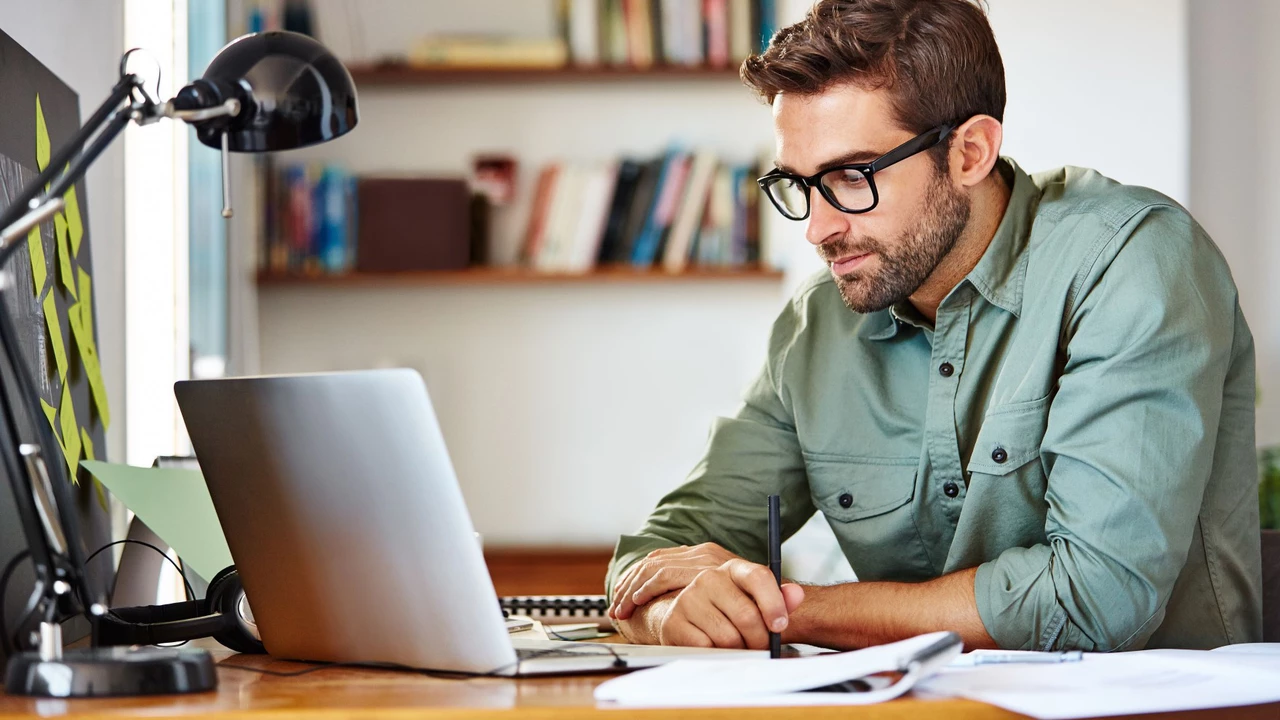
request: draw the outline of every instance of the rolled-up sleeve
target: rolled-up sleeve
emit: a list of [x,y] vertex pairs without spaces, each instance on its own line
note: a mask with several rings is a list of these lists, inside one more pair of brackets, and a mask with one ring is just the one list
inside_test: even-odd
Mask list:
[[611,597],[619,574],[655,549],[713,542],[740,556],[756,562],[765,562],[767,497],[774,493],[782,496],[784,538],[795,533],[815,511],[809,496],[802,455],[788,401],[778,381],[793,342],[803,326],[802,313],[794,299],[773,324],[766,366],[748,388],[735,415],[717,419],[712,427],[706,452],[683,485],[664,497],[637,534],[621,536],[606,577],[606,592]]
[[974,586],[979,613],[989,634],[1003,648],[1109,651],[1142,648],[1161,622],[1177,578],[1186,561],[1211,470],[1226,377],[1236,342],[1237,294],[1223,258],[1201,230],[1178,208],[1156,206],[1129,220],[1098,255],[1097,266],[1084,272],[1078,302],[1063,326],[1064,368],[1051,408],[1040,454],[1048,474],[1045,544],[1010,549],[978,567]]

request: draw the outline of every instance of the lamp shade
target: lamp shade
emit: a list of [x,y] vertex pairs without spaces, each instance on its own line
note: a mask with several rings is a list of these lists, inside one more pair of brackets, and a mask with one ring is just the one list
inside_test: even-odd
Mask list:
[[295,149],[332,140],[350,131],[358,122],[356,91],[350,74],[340,61],[320,43],[306,35],[285,31],[270,31],[243,36],[226,45],[211,62],[202,78],[183,90],[175,100],[187,100],[187,106],[208,106],[209,99],[235,97],[241,101],[242,110],[237,116],[196,124],[197,137],[205,145],[220,149],[223,131],[227,133],[229,149],[236,152],[263,152]]

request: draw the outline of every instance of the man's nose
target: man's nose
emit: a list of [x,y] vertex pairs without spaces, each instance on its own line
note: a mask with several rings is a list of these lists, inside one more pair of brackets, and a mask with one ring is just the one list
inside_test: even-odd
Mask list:
[[849,230],[849,219],[851,215],[839,211],[824,198],[817,188],[810,188],[810,214],[808,219],[805,235],[807,241],[816,246],[829,242],[832,238],[846,235]]

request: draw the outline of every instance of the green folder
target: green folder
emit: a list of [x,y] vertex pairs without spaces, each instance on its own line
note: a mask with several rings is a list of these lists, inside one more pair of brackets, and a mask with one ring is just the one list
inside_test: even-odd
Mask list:
[[80,464],[87,470],[167,544],[175,550],[184,563],[206,580],[234,563],[202,474],[195,470],[168,468],[145,468],[87,460]]

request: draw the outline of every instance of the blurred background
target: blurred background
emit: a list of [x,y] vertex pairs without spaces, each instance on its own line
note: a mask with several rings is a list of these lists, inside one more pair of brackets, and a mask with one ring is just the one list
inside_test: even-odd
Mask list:
[[[598,592],[601,570],[618,535],[636,530],[659,497],[680,483],[700,455],[713,417],[733,412],[741,391],[763,363],[769,326],[794,287],[820,265],[802,230],[761,205],[753,180],[772,160],[771,114],[739,82],[736,67],[775,30],[802,17],[808,0],[48,0],[0,0],[0,26],[80,93],[82,117],[106,95],[123,48],[143,45],[155,54],[163,97],[198,75],[220,46],[247,31],[286,28],[314,34],[349,66],[360,92],[361,124],[338,142],[262,159],[232,159],[234,219],[221,219],[219,157],[176,122],[130,134],[89,173],[87,189],[95,243],[102,366],[121,421],[108,431],[108,457],[145,466],[158,456],[190,452],[172,396],[172,381],[183,378],[411,366],[425,377],[476,527],[482,533],[501,592]],[[1258,344],[1260,446],[1279,440],[1280,289],[1269,270],[1280,269],[1279,139],[1271,130],[1280,111],[1280,5],[1264,0],[990,0],[988,7],[1007,73],[1006,152],[1031,172],[1067,164],[1092,167],[1122,182],[1151,186],[1187,206],[1216,240],[1232,267]],[[818,523],[787,545],[792,575],[817,580],[848,576]]]

